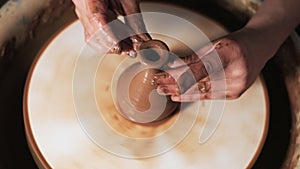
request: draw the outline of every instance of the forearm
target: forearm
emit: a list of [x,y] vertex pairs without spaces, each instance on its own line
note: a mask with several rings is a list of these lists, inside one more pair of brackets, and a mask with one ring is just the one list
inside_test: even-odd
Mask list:
[[283,42],[293,30],[300,22],[300,9],[299,11],[300,4],[300,0],[265,0],[257,12],[249,21],[245,27],[242,31],[248,31],[247,36],[240,39],[241,43],[245,46],[246,53],[251,57],[258,57],[258,59],[263,59],[265,62],[271,58],[275,53]]
[[274,27],[271,29],[277,32],[282,32],[288,33],[298,25],[300,21],[300,11],[299,9],[300,5],[300,1],[298,0],[264,0],[264,1],[261,6],[257,12],[250,20],[246,26],[248,27],[257,28],[261,29],[261,28],[265,27],[269,29],[272,27]]

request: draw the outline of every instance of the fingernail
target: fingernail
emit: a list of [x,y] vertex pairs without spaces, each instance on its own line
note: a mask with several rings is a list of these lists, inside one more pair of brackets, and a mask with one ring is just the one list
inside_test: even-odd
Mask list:
[[171,100],[175,102],[179,102],[180,100],[180,96],[174,95],[175,96],[171,96]]
[[128,57],[129,56],[132,58],[136,58],[137,54],[137,52],[132,50],[131,49],[128,53]]
[[168,76],[164,73],[158,73],[154,75],[154,79],[165,78]]
[[151,85],[155,87],[156,87],[160,84],[156,81],[158,80],[154,78],[156,77],[154,77],[151,82]]
[[170,78],[171,76],[168,74],[164,72],[162,73],[158,73],[154,75],[154,79],[166,78]]
[[157,92],[162,95],[165,95],[169,93],[169,91],[166,87],[162,87],[158,89]]
[[178,85],[175,90],[176,94],[178,95],[184,92],[181,91],[181,89],[179,89]]
[[142,40],[139,36],[133,36],[135,37],[131,37],[132,42],[134,43],[138,43],[143,42],[143,38]]

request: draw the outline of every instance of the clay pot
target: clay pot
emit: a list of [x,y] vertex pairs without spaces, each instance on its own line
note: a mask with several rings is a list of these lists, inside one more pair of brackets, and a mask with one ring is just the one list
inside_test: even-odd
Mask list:
[[[169,96],[163,96],[158,94],[156,90],[156,86],[152,83],[154,76],[154,74],[159,72],[159,70],[155,69],[148,69],[144,70],[139,73],[133,78],[129,88],[129,98],[134,108],[142,113],[152,113],[157,115],[157,119],[153,121],[158,121],[166,118],[170,115],[175,111],[179,104],[180,103],[174,102],[172,101]],[[159,116],[156,114],[160,113],[159,111],[161,107],[165,107],[164,109]],[[152,111],[147,111],[147,110],[151,110]]]
[[166,118],[173,113],[180,104],[172,101],[169,96],[163,96],[158,94],[156,90],[156,86],[153,82],[154,76],[157,73],[161,71],[160,69],[163,65],[167,63],[169,55],[168,48],[166,44],[161,41],[157,40],[151,40],[146,42],[145,42],[140,45],[138,55],[140,62],[139,62],[128,67],[121,75],[118,81],[117,90],[117,101],[120,109],[118,110],[126,117],[132,121],[140,123],[147,123],[156,122],[162,120]]

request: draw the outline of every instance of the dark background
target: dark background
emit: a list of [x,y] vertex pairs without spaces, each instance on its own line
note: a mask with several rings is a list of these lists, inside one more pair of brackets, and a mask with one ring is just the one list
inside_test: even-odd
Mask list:
[[[2,78],[0,81],[0,91],[7,91],[4,93],[0,93],[0,111],[1,115],[0,120],[0,169],[21,169],[19,168],[33,169],[38,168],[35,163],[32,157],[28,147],[25,134],[25,130],[23,120],[22,104],[22,99],[23,87],[11,87],[7,85],[12,81],[15,82],[11,84],[23,84],[25,79],[21,76],[17,76],[12,78],[8,78],[7,76],[0,76]],[[9,0],[0,0],[0,7],[8,1]]]
[[8,0],[0,0],[0,6],[1,6]]

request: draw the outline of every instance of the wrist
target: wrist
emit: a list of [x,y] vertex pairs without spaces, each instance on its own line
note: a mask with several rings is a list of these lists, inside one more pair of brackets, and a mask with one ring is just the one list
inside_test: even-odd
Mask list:
[[264,65],[267,61],[273,57],[279,47],[280,46],[275,44],[277,43],[272,43],[272,38],[266,37],[268,36],[261,31],[261,30],[249,27],[245,27],[231,34],[229,34],[227,38],[234,40],[239,46],[240,50],[245,57],[248,58],[252,58],[250,59],[254,61],[259,65]]

